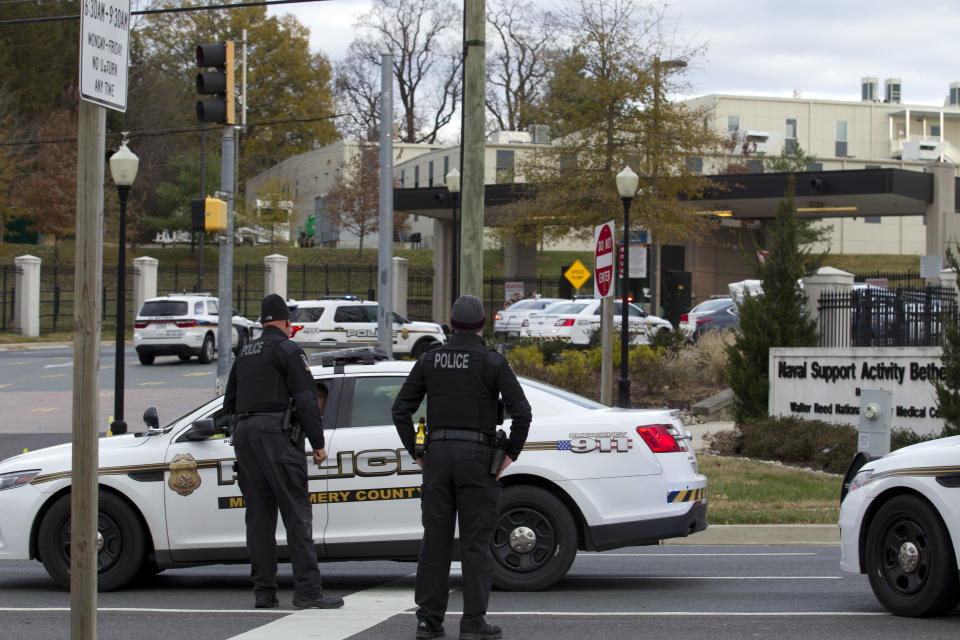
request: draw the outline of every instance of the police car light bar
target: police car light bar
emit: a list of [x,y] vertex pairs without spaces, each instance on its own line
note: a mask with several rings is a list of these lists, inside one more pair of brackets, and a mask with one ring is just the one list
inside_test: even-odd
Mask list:
[[319,359],[321,362],[321,366],[328,367],[349,364],[374,364],[379,360],[387,360],[387,355],[381,349],[374,347],[354,347],[312,354],[310,359]]

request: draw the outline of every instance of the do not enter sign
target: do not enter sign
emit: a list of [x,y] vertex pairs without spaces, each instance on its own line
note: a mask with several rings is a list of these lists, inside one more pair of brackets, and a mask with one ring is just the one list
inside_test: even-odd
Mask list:
[[595,227],[595,297],[605,298],[613,294],[613,264],[614,260],[613,221]]

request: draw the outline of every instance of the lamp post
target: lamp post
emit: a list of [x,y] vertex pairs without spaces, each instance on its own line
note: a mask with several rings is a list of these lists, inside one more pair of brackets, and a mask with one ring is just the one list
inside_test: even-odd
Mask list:
[[617,406],[621,408],[631,408],[630,393],[630,381],[628,375],[628,351],[629,335],[627,290],[629,275],[629,232],[630,226],[629,219],[631,202],[637,190],[639,180],[638,175],[627,166],[616,177],[617,189],[622,201],[624,214],[623,235],[623,270],[621,278],[621,372],[618,384],[618,395]]
[[119,246],[118,261],[118,281],[116,323],[115,390],[114,417],[110,429],[113,434],[122,434],[127,432],[127,425],[123,419],[124,403],[124,348],[125,326],[125,265],[126,205],[130,188],[136,176],[139,164],[139,158],[129,150],[124,139],[119,149],[110,156],[110,169],[113,180],[117,187],[120,204]]
[[451,294],[452,298],[451,303],[459,297],[459,232],[458,209],[458,199],[461,188],[461,176],[458,170],[454,167],[445,177],[445,183],[451,195],[452,213],[453,220],[452,269],[452,283]]

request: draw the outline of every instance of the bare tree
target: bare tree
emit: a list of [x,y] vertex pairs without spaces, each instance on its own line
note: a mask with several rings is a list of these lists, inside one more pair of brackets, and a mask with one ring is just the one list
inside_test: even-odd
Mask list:
[[532,123],[534,110],[543,97],[543,89],[550,74],[547,62],[556,44],[557,31],[552,14],[538,10],[529,2],[513,3],[508,0],[492,0],[486,19],[493,30],[488,31],[487,85],[486,106],[492,120],[491,125],[500,130],[518,130]]
[[361,17],[355,25],[360,34],[351,44],[345,61],[338,66],[337,89],[340,99],[355,115],[353,128],[363,138],[369,138],[379,99],[379,71],[381,54],[388,51],[393,57],[393,72],[401,109],[400,139],[404,142],[435,142],[441,128],[451,121],[462,91],[461,73],[462,57],[458,46],[461,18],[456,6],[447,0],[374,0],[372,9]]

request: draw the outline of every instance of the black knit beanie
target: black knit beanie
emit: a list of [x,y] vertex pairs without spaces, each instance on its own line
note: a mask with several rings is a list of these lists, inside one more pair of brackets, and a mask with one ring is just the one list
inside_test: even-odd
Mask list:
[[482,301],[478,298],[472,295],[465,295],[458,298],[453,304],[450,321],[453,328],[460,331],[475,332],[484,327],[485,323],[485,311]]
[[291,317],[289,309],[283,298],[277,294],[273,293],[268,295],[263,299],[261,307],[261,322],[263,323],[287,319]]

